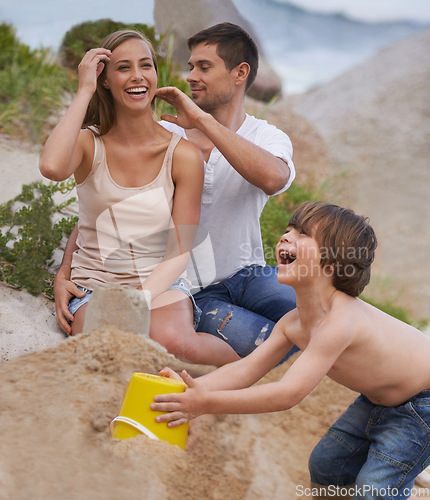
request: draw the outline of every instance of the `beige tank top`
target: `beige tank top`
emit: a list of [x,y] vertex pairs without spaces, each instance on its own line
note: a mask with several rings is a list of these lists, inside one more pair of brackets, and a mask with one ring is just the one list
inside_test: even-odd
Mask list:
[[78,249],[73,253],[71,278],[76,284],[91,290],[103,283],[116,283],[138,288],[162,259],[166,250],[168,231],[174,228],[171,215],[173,205],[174,187],[172,176],[172,158],[174,149],[180,140],[180,136],[174,133],[166,151],[162,166],[156,178],[148,184],[138,188],[120,187],[111,177],[106,159],[106,151],[102,138],[95,136],[95,153],[91,171],[85,180],[76,186],[79,202],[79,231],[77,241]]

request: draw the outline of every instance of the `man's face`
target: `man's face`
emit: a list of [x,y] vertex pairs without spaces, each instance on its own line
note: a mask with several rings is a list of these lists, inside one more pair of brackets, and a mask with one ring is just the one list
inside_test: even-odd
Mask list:
[[230,71],[226,68],[224,61],[218,55],[216,51],[216,45],[199,44],[192,49],[190,58],[188,63],[190,70],[187,80],[190,86],[193,101],[202,109],[207,112],[211,113],[228,104],[234,95],[236,89],[235,80],[235,74],[234,70]]

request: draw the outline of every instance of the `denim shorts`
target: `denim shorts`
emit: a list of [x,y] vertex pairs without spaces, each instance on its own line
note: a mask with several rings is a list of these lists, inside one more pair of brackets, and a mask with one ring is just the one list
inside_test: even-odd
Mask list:
[[[169,289],[176,289],[181,291],[185,293],[190,299],[192,303],[193,309],[193,326],[195,330],[200,320],[202,311],[197,305],[192,294],[190,290],[189,282],[183,278],[178,278],[172,285]],[[88,302],[92,293],[92,291],[80,286],[77,286],[80,290],[85,292],[85,296],[82,298],[74,297],[69,301],[68,308],[71,314],[75,315],[76,311],[82,306]]]
[[[294,288],[279,283],[277,279],[277,267],[251,265],[242,269],[231,277],[219,283],[207,287],[195,294],[196,302],[202,313],[198,331],[208,333],[224,340],[242,357],[246,356],[268,338],[276,322],[285,314],[296,307]],[[286,355],[283,361],[299,349],[295,345]]]
[[409,498],[416,477],[430,465],[430,391],[426,389],[399,406],[393,407],[385,407],[374,404],[363,395],[358,397],[331,427],[312,452],[309,462],[310,473],[312,482],[320,485],[345,487],[354,483],[354,498],[377,499],[383,498],[400,500]]

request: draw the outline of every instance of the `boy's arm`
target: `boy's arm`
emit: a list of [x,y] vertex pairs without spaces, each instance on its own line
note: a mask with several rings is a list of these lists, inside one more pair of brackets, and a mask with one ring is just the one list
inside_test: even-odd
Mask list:
[[[322,329],[312,338],[304,351],[289,369],[280,381],[272,383],[235,390],[224,390],[232,387],[231,381],[226,378],[218,381],[223,390],[207,390],[204,384],[199,382],[204,378],[194,380],[185,372],[183,377],[188,386],[187,390],[181,394],[163,395],[157,396],[155,400],[162,403],[150,405],[153,410],[172,412],[156,417],[157,422],[170,422],[169,426],[174,427],[205,413],[223,414],[230,413],[259,413],[286,410],[291,408],[303,400],[305,396],[313,390],[333,366],[336,360],[348,346],[350,342],[350,335]],[[271,337],[253,352],[258,353]],[[237,366],[248,358],[244,359],[233,364]],[[254,361],[260,358],[254,355]],[[212,373],[220,373],[221,369]]]
[[76,225],[71,234],[67,242],[61,265],[54,280],[54,294],[57,323],[64,332],[69,335],[71,334],[71,327],[65,318],[67,318],[72,322],[74,318],[68,309],[68,304],[73,295],[82,298],[86,293],[80,290],[76,286],[70,279],[72,258],[74,251],[78,248],[76,243],[78,232],[78,225]]
[[[193,380],[186,371],[182,371],[182,378],[188,384],[187,393],[200,405],[205,398],[200,396],[201,393],[205,394],[212,391],[226,390],[234,394],[240,389],[253,385],[281,361],[284,356],[291,348],[293,344],[287,337],[285,333],[288,329],[289,319],[287,314],[277,323],[268,339],[247,356],[239,360],[225,365],[210,373]],[[202,405],[200,409],[196,407],[187,411],[184,406],[182,411],[163,415],[159,421],[175,421],[171,426],[178,425],[205,412]],[[155,397],[155,403],[151,404],[151,409],[158,411],[173,411],[174,409],[171,405],[174,400],[173,395],[161,395]],[[171,369],[165,368],[159,374],[180,379]]]
[[[174,87],[166,87],[157,90],[157,96],[174,106],[177,111],[177,116],[163,115],[162,119],[178,125],[185,129],[197,128],[207,136],[237,172],[249,182],[263,190],[267,195],[273,195],[282,189],[287,183],[291,175],[290,167],[287,162],[262,148],[252,143],[232,130],[219,123],[213,116],[200,109],[191,99],[178,89]],[[290,160],[292,154],[291,147]]]
[[[208,391],[241,389],[249,386],[257,382],[275,366],[279,363],[286,353],[292,348],[293,344],[288,338],[285,332],[289,332],[289,314],[286,314],[274,327],[272,332],[266,341],[264,342],[248,355],[240,360],[227,364],[205,375],[199,377],[197,380],[199,384],[203,389]],[[166,368],[160,371],[160,375],[180,379],[170,368]]]

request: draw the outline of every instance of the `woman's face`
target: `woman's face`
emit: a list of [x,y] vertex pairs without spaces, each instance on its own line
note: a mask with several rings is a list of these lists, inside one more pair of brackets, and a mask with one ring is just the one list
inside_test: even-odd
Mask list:
[[125,41],[113,50],[108,64],[106,70],[103,85],[111,91],[115,105],[129,109],[140,109],[150,107],[157,85],[157,76],[150,48],[145,41],[133,38]]

